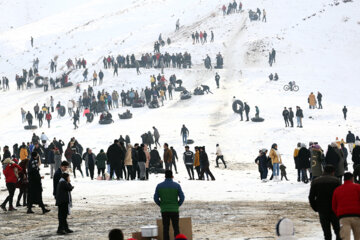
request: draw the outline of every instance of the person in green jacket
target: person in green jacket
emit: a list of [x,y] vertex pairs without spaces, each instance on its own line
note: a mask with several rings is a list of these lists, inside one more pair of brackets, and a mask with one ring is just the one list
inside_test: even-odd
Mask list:
[[107,156],[103,149],[101,149],[99,154],[96,157],[96,163],[98,171],[98,176],[100,176],[100,171],[102,174],[102,179],[105,179],[105,173],[106,161],[108,160],[107,157]]
[[179,207],[184,203],[185,197],[180,185],[173,181],[173,174],[171,170],[165,170],[165,181],[157,185],[154,196],[154,200],[157,205],[160,206],[161,210],[163,227],[163,240],[169,240],[169,231],[170,219],[174,230],[174,237],[180,233],[179,226]]

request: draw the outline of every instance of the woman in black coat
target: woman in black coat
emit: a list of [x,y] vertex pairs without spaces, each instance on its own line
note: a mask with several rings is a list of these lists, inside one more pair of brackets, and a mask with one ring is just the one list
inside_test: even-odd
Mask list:
[[72,191],[74,187],[70,184],[70,177],[68,173],[63,173],[61,178],[57,186],[56,195],[56,206],[58,206],[58,216],[59,224],[57,232],[57,234],[62,235],[66,234],[67,233],[72,233],[73,231],[69,229],[67,221],[67,217],[70,213],[70,208],[72,207],[72,203],[71,192]]
[[41,207],[43,214],[44,214],[50,211],[51,210],[46,209],[43,203],[42,198],[42,190],[43,192],[41,180],[42,179],[39,172],[39,167],[41,164],[40,158],[37,152],[32,152],[28,167],[28,200],[27,204],[28,208],[27,213],[30,214],[34,213],[32,210],[32,206],[33,204],[37,204]]
[[308,183],[307,171],[305,170],[308,168],[310,168],[310,151],[305,147],[307,146],[303,145],[302,146],[299,151],[298,156],[298,167],[301,171],[302,176],[301,180],[305,183]]

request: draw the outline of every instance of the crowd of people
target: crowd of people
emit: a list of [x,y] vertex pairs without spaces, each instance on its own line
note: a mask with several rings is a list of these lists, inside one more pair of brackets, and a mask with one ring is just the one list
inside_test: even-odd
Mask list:
[[[191,33],[191,37],[194,45],[195,43],[199,43],[203,44],[208,42],[207,41],[208,33],[205,31],[200,31],[200,34],[198,31]],[[213,42],[214,40],[214,34],[212,30],[211,29],[210,36],[210,42]]]

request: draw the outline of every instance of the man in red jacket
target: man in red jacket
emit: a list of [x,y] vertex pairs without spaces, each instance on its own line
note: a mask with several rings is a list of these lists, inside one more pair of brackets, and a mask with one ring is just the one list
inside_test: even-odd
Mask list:
[[2,209],[7,212],[6,205],[8,201],[9,203],[9,211],[13,211],[17,210],[13,207],[13,197],[15,192],[17,180],[17,173],[21,171],[22,171],[22,169],[19,165],[14,162],[9,158],[8,158],[4,160],[3,164],[7,166],[5,168],[3,171],[4,174],[6,179],[6,186],[8,190],[9,194],[9,195],[1,205],[1,209]]
[[351,229],[354,235],[354,240],[360,240],[360,185],[354,183],[353,173],[348,172],[344,174],[344,184],[335,189],[333,196],[332,204],[332,208],[334,212],[340,220],[340,227],[341,225],[340,234],[342,240],[350,240]]

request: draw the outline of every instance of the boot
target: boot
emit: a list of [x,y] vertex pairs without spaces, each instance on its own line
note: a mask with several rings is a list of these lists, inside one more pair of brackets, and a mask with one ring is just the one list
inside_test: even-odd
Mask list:
[[4,211],[7,211],[6,207],[3,205],[1,205],[1,209]]
[[33,214],[34,213],[30,207],[29,209],[28,207],[27,214]]
[[16,204],[16,207],[21,207],[21,205],[18,201]]
[[43,208],[42,211],[43,214],[45,214],[49,212],[50,212],[50,210],[45,208]]
[[9,211],[17,211],[17,209],[16,209],[12,206],[10,206],[8,210]]

